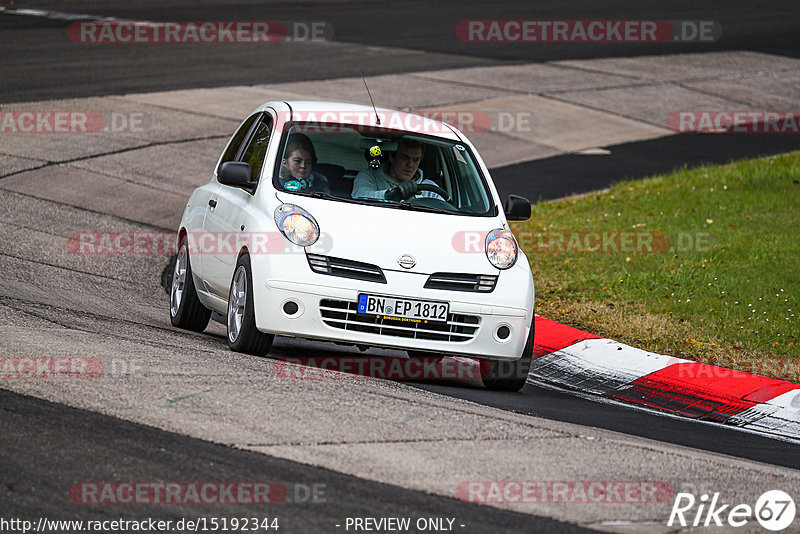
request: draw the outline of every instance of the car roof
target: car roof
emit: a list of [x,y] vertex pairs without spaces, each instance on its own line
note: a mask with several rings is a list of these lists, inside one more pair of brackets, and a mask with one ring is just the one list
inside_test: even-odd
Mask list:
[[[291,114],[292,120],[302,120],[316,122],[325,122],[358,126],[367,126],[376,127],[400,133],[414,133],[439,137],[455,141],[462,139],[454,128],[447,124],[418,114],[378,107],[374,110],[371,106],[339,102],[317,101],[301,101],[278,101],[268,102],[260,106],[260,110],[271,108],[282,114]],[[376,125],[375,110],[382,119],[380,126]]]

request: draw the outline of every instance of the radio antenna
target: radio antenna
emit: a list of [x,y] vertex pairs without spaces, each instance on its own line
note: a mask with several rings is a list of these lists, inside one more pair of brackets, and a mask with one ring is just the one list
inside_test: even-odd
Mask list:
[[376,122],[379,127],[382,124],[376,108],[366,81],[364,76],[359,66],[357,66],[358,69],[363,81],[372,105],[374,111],[376,116]]

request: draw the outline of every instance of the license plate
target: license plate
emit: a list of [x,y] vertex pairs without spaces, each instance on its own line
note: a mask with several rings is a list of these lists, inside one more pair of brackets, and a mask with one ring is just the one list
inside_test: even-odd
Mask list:
[[449,310],[449,303],[437,302],[364,294],[359,294],[358,301],[358,313],[380,316],[387,319],[404,320],[415,322],[425,321],[446,322]]

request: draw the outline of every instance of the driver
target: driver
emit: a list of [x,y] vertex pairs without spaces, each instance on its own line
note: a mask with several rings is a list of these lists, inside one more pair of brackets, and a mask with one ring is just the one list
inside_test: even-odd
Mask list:
[[306,192],[321,191],[325,193],[330,193],[329,185],[327,178],[313,169],[317,159],[314,147],[309,137],[301,133],[293,133],[288,136],[286,147],[279,172],[280,183],[285,190]]
[[400,138],[398,148],[394,154],[389,153],[389,162],[378,169],[368,169],[359,172],[355,178],[351,198],[372,198],[394,200],[410,199],[415,196],[432,198],[444,200],[439,194],[429,191],[418,191],[418,185],[424,184],[438,186],[435,182],[422,178],[422,171],[418,168],[424,154],[424,145],[420,142],[412,139]]

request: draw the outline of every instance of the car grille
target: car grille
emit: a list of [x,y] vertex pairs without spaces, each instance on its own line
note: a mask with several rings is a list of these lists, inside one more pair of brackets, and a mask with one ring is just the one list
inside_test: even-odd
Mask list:
[[472,315],[457,314],[449,313],[446,323],[429,322],[425,323],[398,322],[379,318],[373,315],[357,314],[357,302],[328,299],[323,299],[320,303],[320,313],[325,324],[334,328],[390,336],[417,339],[458,342],[465,342],[474,338],[479,327],[480,317]]
[[424,286],[425,288],[436,289],[475,292],[482,292],[487,293],[493,291],[498,277],[494,275],[460,274],[458,273],[433,273],[429,277]]
[[386,283],[386,279],[380,267],[370,264],[326,256],[313,254],[307,254],[307,258],[309,265],[313,271],[317,273],[335,276],[381,283]]

